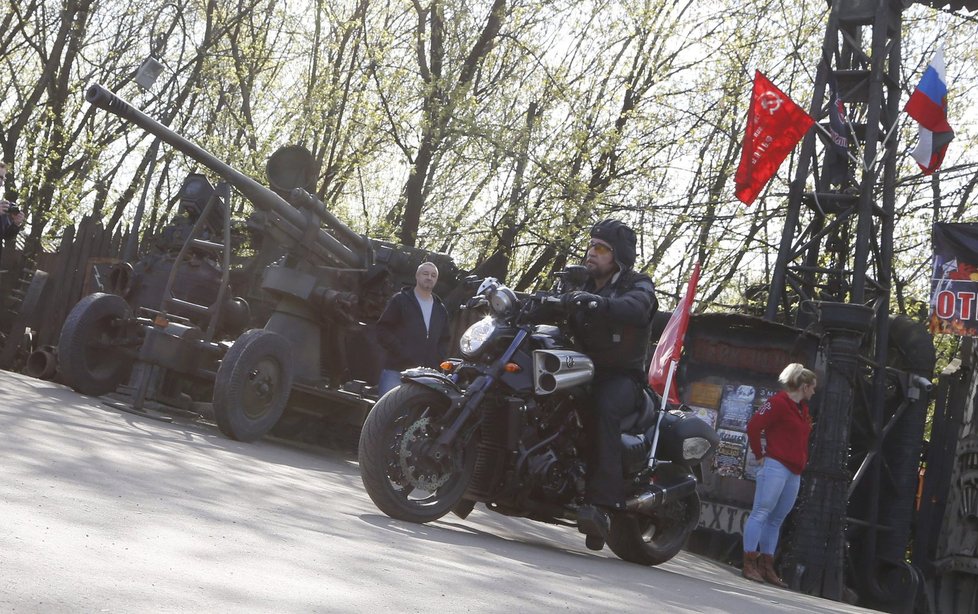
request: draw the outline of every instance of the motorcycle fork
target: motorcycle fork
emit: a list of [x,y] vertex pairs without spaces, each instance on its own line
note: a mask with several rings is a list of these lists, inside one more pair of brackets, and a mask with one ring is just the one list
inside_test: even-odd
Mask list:
[[476,381],[466,392],[463,398],[461,410],[449,426],[442,430],[434,444],[434,454],[437,459],[442,455],[447,455],[460,433],[463,438],[463,445],[467,445],[474,434],[481,420],[478,410],[483,400],[491,387],[499,378],[505,367],[528,336],[527,330],[521,328],[516,334],[508,347],[491,366],[487,373]]

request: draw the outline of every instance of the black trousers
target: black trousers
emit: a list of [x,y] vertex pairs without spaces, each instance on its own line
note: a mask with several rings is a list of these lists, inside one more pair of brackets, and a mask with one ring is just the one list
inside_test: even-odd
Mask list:
[[592,385],[590,409],[585,418],[585,425],[590,439],[585,498],[588,503],[612,507],[624,503],[624,483],[622,462],[621,427],[622,419],[635,411],[642,386],[635,374],[619,373],[598,373]]

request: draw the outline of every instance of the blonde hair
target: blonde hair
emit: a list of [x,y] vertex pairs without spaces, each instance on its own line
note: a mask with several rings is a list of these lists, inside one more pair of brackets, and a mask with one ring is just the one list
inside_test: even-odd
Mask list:
[[778,379],[785,389],[791,392],[796,391],[806,385],[814,384],[818,381],[816,374],[799,363],[791,363],[782,371]]

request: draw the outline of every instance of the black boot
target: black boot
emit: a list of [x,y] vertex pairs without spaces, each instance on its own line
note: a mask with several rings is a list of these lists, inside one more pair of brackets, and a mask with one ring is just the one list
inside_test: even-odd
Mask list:
[[597,506],[588,504],[578,508],[577,513],[578,530],[587,536],[586,541],[586,547],[591,550],[598,551],[603,548],[607,539],[610,528],[610,520],[607,512]]

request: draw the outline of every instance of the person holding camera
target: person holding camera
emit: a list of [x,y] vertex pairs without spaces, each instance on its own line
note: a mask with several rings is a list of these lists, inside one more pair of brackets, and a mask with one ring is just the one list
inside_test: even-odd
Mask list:
[[[0,250],[7,245],[8,241],[12,240],[21,229],[24,224],[25,216],[18,206],[4,198],[0,200]],[[0,162],[0,194],[4,190],[7,168],[6,163]],[[2,257],[2,251],[0,251],[0,257]]]

